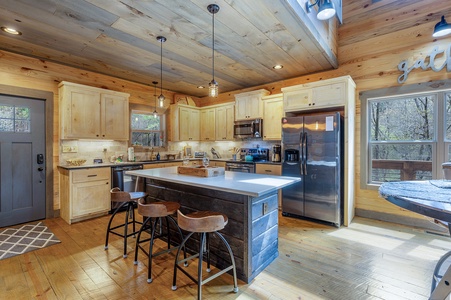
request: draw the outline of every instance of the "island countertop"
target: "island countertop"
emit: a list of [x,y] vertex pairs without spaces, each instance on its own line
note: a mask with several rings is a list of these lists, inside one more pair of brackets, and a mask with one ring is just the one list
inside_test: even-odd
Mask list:
[[224,175],[209,177],[202,177],[183,174],[178,174],[177,167],[162,168],[126,171],[126,174],[147,178],[160,180],[175,183],[185,184],[202,188],[207,188],[232,193],[256,197],[275,191],[296,182],[301,181],[301,178],[296,177],[278,176],[262,174],[247,173],[226,171]]

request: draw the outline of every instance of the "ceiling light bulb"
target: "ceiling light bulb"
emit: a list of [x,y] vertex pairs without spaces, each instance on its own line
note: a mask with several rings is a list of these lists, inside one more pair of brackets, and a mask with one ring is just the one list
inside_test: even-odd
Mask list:
[[283,65],[278,64],[278,65],[273,66],[273,70],[274,69],[278,70],[283,68]]
[[209,96],[212,97],[217,97],[218,95],[218,83],[213,79],[209,84]]

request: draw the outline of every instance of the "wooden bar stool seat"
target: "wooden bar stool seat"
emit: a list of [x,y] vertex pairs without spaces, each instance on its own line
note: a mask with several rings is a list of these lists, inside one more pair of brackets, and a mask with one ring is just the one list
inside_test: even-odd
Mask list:
[[[110,190],[111,198],[112,203],[121,203],[113,212],[108,224],[107,228],[105,245],[104,249],[107,250],[108,248],[109,233],[122,237],[124,241],[123,257],[126,258],[127,256],[127,238],[131,236],[135,236],[137,232],[135,224],[142,224],[142,222],[136,221],[134,209],[138,200],[144,198],[148,195],[143,192],[126,192],[122,191],[117,187]],[[122,210],[124,207],[126,211],[124,223],[113,227],[111,227],[113,220],[118,212]],[[129,225],[132,225],[132,232],[128,232]],[[122,228],[123,226],[123,232],[120,232],[116,229]]]
[[[228,222],[227,216],[221,213],[209,211],[201,211],[195,212],[185,215],[178,210],[177,212],[178,218],[178,224],[181,229],[189,232],[181,244],[176,256],[174,267],[173,284],[172,289],[176,291],[177,287],[176,284],[177,270],[180,270],[198,285],[198,299],[201,299],[202,295],[202,285],[233,269],[233,274],[234,286],[233,290],[236,294],[238,291],[235,262],[231,248],[226,239],[217,231],[224,228]],[[209,234],[214,233],[222,242],[227,249],[230,257],[231,265],[210,276],[203,280],[202,277],[202,263],[204,254],[206,255],[207,267],[207,272],[210,272],[210,257]],[[200,233],[199,248],[199,252],[187,258],[178,261],[180,250],[194,233]],[[181,263],[185,263],[190,260],[195,258],[198,257],[198,267],[197,278],[195,278],[179,265]]]
[[[183,234],[176,221],[171,215],[175,214],[180,207],[180,204],[176,202],[156,202],[148,203],[143,199],[138,200],[138,213],[144,217],[144,221],[138,233],[136,241],[135,252],[135,257],[134,264],[138,263],[137,259],[138,255],[138,249],[141,249],[148,257],[148,277],[147,282],[152,283],[152,277],[151,273],[152,269],[152,258],[172,251],[178,249],[179,245],[171,247],[171,234],[170,221],[180,237],[180,244],[183,240]],[[154,240],[165,237],[167,242],[167,249],[154,253],[153,252]],[[150,237],[145,239],[141,239],[141,234],[145,231],[150,231]],[[162,218],[166,219],[166,232],[163,234]],[[148,251],[140,244],[150,241]],[[159,228],[159,233],[156,235],[157,228]]]

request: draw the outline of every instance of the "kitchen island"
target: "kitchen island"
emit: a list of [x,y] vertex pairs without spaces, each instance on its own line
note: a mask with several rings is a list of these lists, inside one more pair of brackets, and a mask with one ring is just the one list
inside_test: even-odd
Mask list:
[[[178,174],[177,167],[128,171],[127,174],[146,178],[146,191],[152,198],[165,201],[174,201],[180,203],[182,213],[189,213],[193,211],[207,210],[221,212],[228,216],[229,220],[227,225],[221,232],[230,244],[234,253],[238,278],[248,283],[278,256],[278,190],[301,180],[301,178],[232,172],[226,171],[224,175],[213,177],[201,177]],[[220,267],[229,264],[221,259],[228,256],[221,254],[217,256],[212,255],[212,263]],[[218,253],[220,242],[217,238],[212,237],[210,243],[214,253]],[[198,249],[195,241],[188,245],[188,249]],[[221,247],[220,251],[226,252]]]

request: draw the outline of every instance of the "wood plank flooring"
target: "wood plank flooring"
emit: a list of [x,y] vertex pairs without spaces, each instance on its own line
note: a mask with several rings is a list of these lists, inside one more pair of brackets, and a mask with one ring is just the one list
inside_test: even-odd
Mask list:
[[[232,293],[232,279],[230,275],[221,276],[203,287],[203,299],[272,299],[331,299],[335,300],[390,299],[428,299],[432,273],[438,259],[451,248],[451,237],[428,233],[423,230],[357,217],[349,227],[336,228],[303,220],[280,216],[279,241],[280,256],[248,285],[239,281],[239,293]],[[130,237],[128,258],[122,258],[122,242],[119,237],[111,236],[109,250],[104,250],[105,229],[110,216],[107,216],[69,225],[59,218],[45,220],[46,224],[62,242],[56,245],[0,261],[0,299],[197,299],[197,288],[183,273],[178,273],[178,290],[171,291],[173,253],[155,258],[153,266],[153,283],[147,284],[147,260],[141,252],[138,265],[133,264],[134,239]],[[195,270],[197,264],[191,263],[189,267]]]

